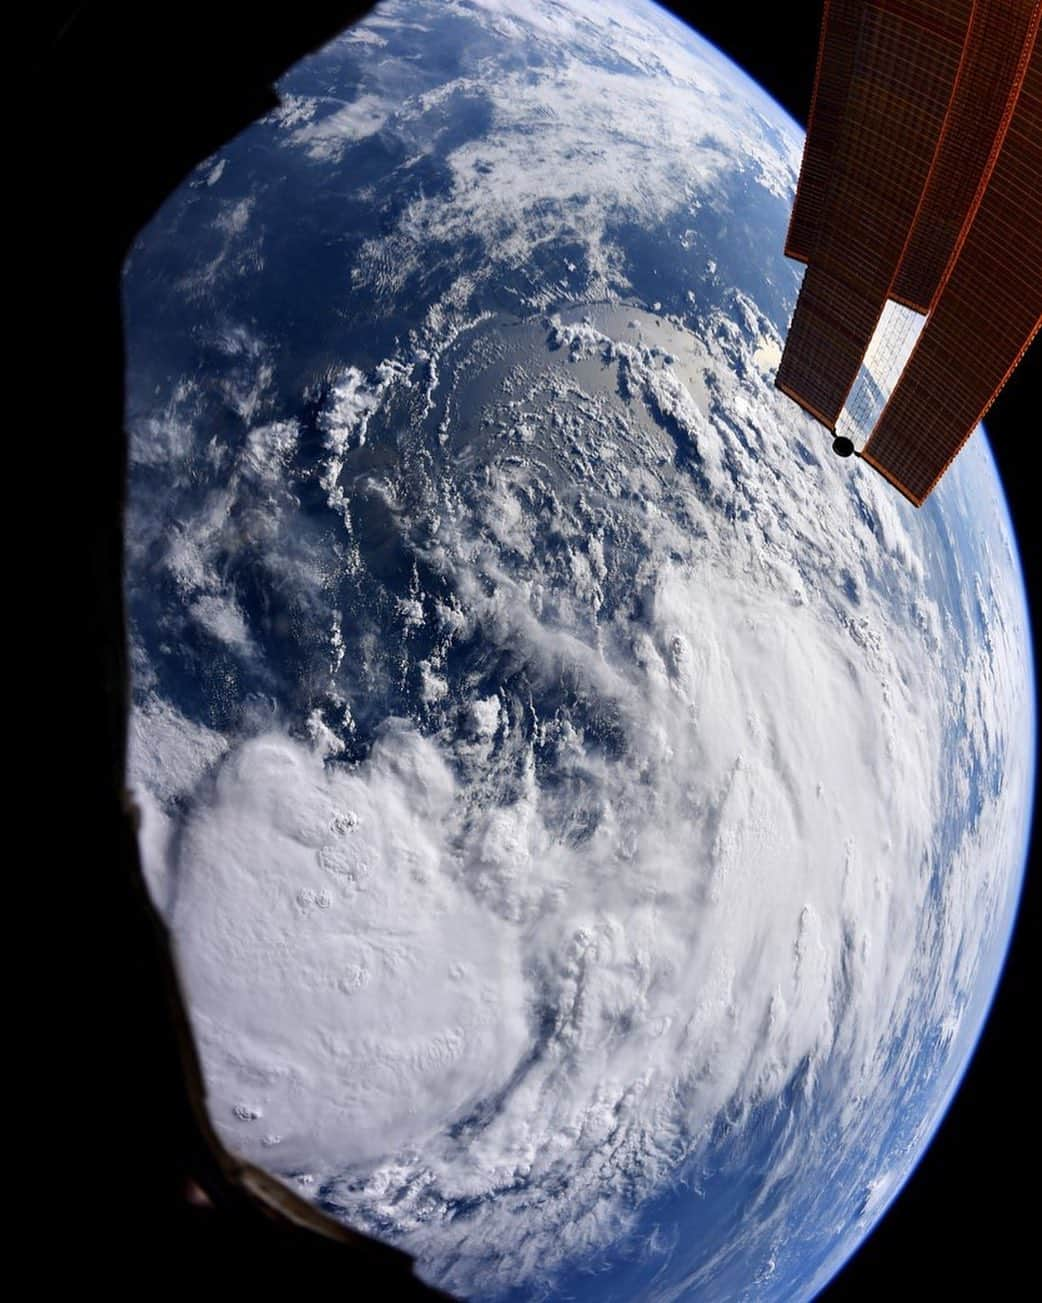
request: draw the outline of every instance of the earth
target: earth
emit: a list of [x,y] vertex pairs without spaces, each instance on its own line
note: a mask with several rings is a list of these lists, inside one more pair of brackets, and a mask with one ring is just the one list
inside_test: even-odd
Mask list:
[[699,36],[650,2],[389,2],[282,79],[279,106],[189,176],[137,241],[125,273],[131,461],[126,571],[134,681],[130,768],[150,889],[171,927],[220,1136],[335,1216],[414,1253],[421,1276],[463,1296],[509,1299],[804,1299],[821,1290],[877,1222],[924,1152],[976,1045],[1006,952],[1023,874],[1035,757],[1033,676],[1022,575],[1002,490],[982,429],[919,512],[862,463],[832,457],[829,436],[772,386],[802,270],[782,254],[803,134],[764,92]]

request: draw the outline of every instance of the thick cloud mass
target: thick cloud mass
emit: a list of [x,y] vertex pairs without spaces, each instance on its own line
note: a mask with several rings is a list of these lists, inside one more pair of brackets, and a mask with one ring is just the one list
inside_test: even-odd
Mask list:
[[[865,468],[818,456],[822,435],[771,384],[798,273],[777,257],[768,274],[736,272],[751,203],[779,247],[800,148],[793,124],[713,52],[648,6],[582,6],[391,5],[289,77],[282,109],[194,178],[136,249],[128,278],[134,477],[128,565],[138,691],[131,756],[150,882],[172,925],[219,1130],[228,1142],[349,1220],[404,1243],[431,1277],[459,1291],[547,1287],[563,1270],[630,1243],[651,1264],[684,1266],[642,1296],[726,1286],[789,1299],[820,1285],[882,1211],[922,1150],[972,1046],[997,973],[1022,865],[1033,746],[1025,616],[1010,531],[982,435],[918,515]],[[261,296],[298,213],[256,187],[256,159],[334,194],[356,222],[411,168],[425,179],[359,236],[345,217],[340,269],[288,315]],[[194,359],[159,344],[146,288],[162,267],[203,343]],[[296,312],[328,322],[313,357],[277,332]],[[411,62],[408,23],[417,15],[448,44],[433,43],[428,71]],[[746,1193],[737,1202],[691,1203],[722,1172]],[[680,1203],[648,1225],[643,1210],[684,1183]],[[346,104],[318,90],[342,79]]]
[[235,1137],[258,1158],[277,1145],[279,1167],[309,1168],[320,1154],[335,1154],[346,1164],[369,1161],[392,1149],[424,1142],[441,1127],[503,1085],[524,1048],[525,1034],[519,947],[509,928],[480,908],[444,869],[448,851],[442,831],[456,795],[451,774],[432,744],[391,724],[358,774],[324,770],[321,756],[278,735],[259,736],[240,746],[217,773],[212,801],[201,806],[185,825],[180,854],[185,870],[172,916],[202,1038],[223,1091],[236,1093],[231,1114],[258,1134]]

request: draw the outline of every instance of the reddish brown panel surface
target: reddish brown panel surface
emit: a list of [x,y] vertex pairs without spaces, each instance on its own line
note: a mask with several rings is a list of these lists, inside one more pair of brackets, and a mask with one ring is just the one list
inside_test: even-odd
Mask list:
[[979,195],[979,181],[988,166],[992,147],[1003,123],[1012,86],[1019,85],[1040,6],[1037,0],[976,0],[949,109],[912,230],[889,297],[922,312],[928,312],[965,221],[972,217],[972,206]]
[[987,185],[910,358],[861,455],[917,505],[921,505],[981,419],[1042,324],[1042,49],[1036,36],[1024,79]]
[[812,262],[806,270],[775,382],[777,386],[830,429],[834,428],[850,387],[855,379],[879,317],[882,303],[851,292],[844,280]]
[[814,87],[799,178],[785,245],[786,256],[805,262],[810,260],[823,216],[828,192],[828,181],[836,142],[842,123],[853,65],[863,0],[824,0]]
[[830,426],[834,427],[872,337],[902,255],[921,198],[950,101],[972,7],[972,0],[861,0],[857,44],[844,113],[834,149],[822,219],[775,383]]

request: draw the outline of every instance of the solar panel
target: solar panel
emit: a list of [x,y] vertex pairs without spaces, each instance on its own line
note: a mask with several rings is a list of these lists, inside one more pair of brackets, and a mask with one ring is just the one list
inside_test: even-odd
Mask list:
[[996,143],[994,165],[974,215],[961,236],[960,246],[944,277],[936,301],[907,364],[861,455],[918,505],[924,501],[988,409],[1042,324],[1042,49],[1037,40],[1038,6],[1023,86],[1010,85],[1011,109],[1004,138]]
[[775,382],[779,388],[834,431],[889,297],[929,316],[860,456],[919,506],[978,423],[1019,361],[1042,321],[1042,60],[1038,40],[1041,0],[826,0],[812,115],[786,252],[809,262]]
[[[825,202],[777,377],[777,385],[834,427],[875,330],[914,221],[948,109],[972,9],[971,0],[832,0],[835,21],[842,15],[845,38],[857,41],[852,56],[826,33],[826,44],[850,71],[841,120],[832,145]],[[859,13],[857,24],[847,22],[851,9]],[[832,81],[819,83],[819,96]]]

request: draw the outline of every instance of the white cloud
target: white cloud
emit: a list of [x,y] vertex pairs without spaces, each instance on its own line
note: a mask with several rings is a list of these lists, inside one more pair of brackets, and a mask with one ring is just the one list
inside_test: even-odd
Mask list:
[[[794,187],[800,159],[800,140],[794,125],[750,83],[748,99],[733,94],[734,69],[714,50],[653,6],[600,5],[595,16],[581,7],[508,4],[453,6],[488,29],[538,50],[542,61],[521,70],[497,68],[485,49],[471,60],[462,52],[463,69],[456,79],[433,86],[422,83],[398,105],[392,129],[421,156],[432,148],[440,120],[437,110],[451,97],[488,101],[493,118],[490,130],[448,152],[452,189],[416,199],[405,208],[391,233],[365,243],[353,272],[354,284],[392,293],[426,265],[437,243],[482,238],[489,257],[480,279],[526,262],[533,249],[556,239],[579,243],[585,249],[589,298],[606,297],[624,284],[619,251],[608,236],[609,224],[634,220],[646,225],[711,202],[738,167],[752,170],[760,184],[783,199]],[[380,114],[381,65],[369,66],[366,97],[377,98],[365,111]],[[528,307],[548,306],[554,295],[531,289]],[[407,17],[407,12],[392,5],[380,15],[385,25]],[[402,22],[398,34],[408,50],[407,22]],[[386,93],[401,92],[401,82],[391,80]],[[394,61],[394,77],[400,79],[402,60]]]
[[[530,467],[507,450],[466,515],[446,518],[427,559],[450,581],[466,627],[522,665],[535,690],[566,678],[619,723],[626,751],[613,760],[571,725],[541,720],[539,738],[558,747],[554,784],[543,786],[531,766],[521,787],[470,794],[449,775],[496,723],[524,754],[524,722],[484,700],[457,740],[429,741],[395,724],[362,769],[340,773],[282,735],[242,744],[198,806],[179,845],[176,935],[201,1035],[217,1123],[234,1146],[284,1172],[303,1170],[326,1182],[349,1220],[370,1217],[394,1191],[394,1218],[407,1244],[456,1289],[535,1272],[622,1233],[630,1215],[620,1190],[652,1192],[702,1140],[725,1106],[736,1118],[785,1087],[801,1064],[844,1064],[868,1094],[887,1088],[879,1075],[880,1052],[914,1000],[929,877],[921,858],[935,836],[946,707],[945,669],[920,651],[921,625],[895,626],[888,613],[918,588],[914,573],[895,571],[897,590],[882,595],[869,582],[889,550],[902,557],[917,546],[900,525],[861,557],[865,596],[859,609],[837,596],[829,572],[836,549],[859,567],[845,487],[808,490],[784,452],[789,419],[765,378],[750,368],[741,389],[726,350],[753,347],[723,331],[717,386],[727,386],[722,407],[768,443],[766,456],[725,438],[758,519],[733,533],[693,528],[715,510],[679,477],[655,500],[612,500],[612,531],[641,541],[633,584],[647,595],[641,623],[620,612],[591,641],[585,596],[553,570],[556,554],[529,547],[520,569],[502,565],[494,522],[507,518]],[[586,329],[581,339],[629,367],[651,410],[665,402],[649,350]],[[589,521],[563,497],[544,520],[569,556],[590,542]],[[430,1221],[428,1209],[495,1193],[471,1218]],[[724,425],[698,416],[719,446],[709,474],[723,486]],[[968,901],[960,921],[969,950],[985,915]],[[485,1100],[487,1111],[473,1133],[451,1131]],[[982,849],[965,845],[961,882]],[[461,990],[445,958],[468,966]],[[263,1109],[263,1120],[236,1116],[236,1105]],[[676,388],[673,408],[694,420]]]
[[211,801],[201,803],[184,828],[179,862],[185,876],[173,917],[179,957],[210,1081],[215,1122],[237,1149],[289,1170],[317,1170],[323,1154],[335,1153],[348,1163],[370,1163],[389,1151],[420,1145],[506,1081],[525,1045],[524,990],[517,939],[508,927],[481,909],[447,870],[441,829],[454,801],[454,780],[435,748],[413,732],[391,725],[363,768],[355,774],[325,769],[320,756],[279,736],[258,737],[235,750],[218,773]]
[[[893,508],[886,487],[828,460],[812,469],[790,456],[795,416],[751,358],[774,330],[747,300],[714,322],[699,346],[709,399],[703,411],[654,344],[596,323],[549,322],[547,366],[513,402],[528,412],[462,483],[449,473],[420,552],[453,596],[437,606],[444,637],[474,637],[525,675],[533,700],[523,708],[487,696],[432,740],[393,720],[368,761],[356,770],[322,762],[337,750],[323,721],[310,748],[279,733],[238,743],[210,785],[184,780],[190,808],[167,871],[179,887],[173,925],[203,1050],[215,1120],[232,1146],[286,1175],[305,1171],[351,1222],[387,1216],[437,1279],[461,1291],[550,1274],[555,1263],[624,1235],[633,1202],[661,1188],[725,1110],[737,1123],[809,1065],[808,1091],[820,1077],[857,1083],[861,1100],[842,1124],[868,1157],[863,1216],[876,1216],[896,1184],[873,1187],[868,1127],[894,1087],[881,1072],[887,1045],[918,1004],[916,1025],[952,1026],[952,993],[968,999],[991,920],[1000,916],[1026,777],[1020,772],[956,850],[937,906],[926,861],[940,816],[953,683],[966,684],[962,713],[973,746],[1012,753],[1019,688],[998,666],[1017,661],[1018,616],[997,570],[987,596],[993,645],[961,662],[958,642],[937,643],[942,616],[923,576],[925,517]],[[625,421],[603,399],[587,398],[582,420],[596,430],[597,472],[584,473],[563,413],[573,377],[595,360],[627,374]],[[541,695],[563,681],[614,726],[622,751],[604,750],[578,716],[533,718]],[[380,402],[359,372],[348,400],[334,399],[345,448]],[[295,435],[273,427],[259,431],[242,464],[276,476]],[[709,492],[671,468],[676,439],[702,451]],[[452,695],[441,660],[419,665],[429,709]],[[604,601],[622,586],[642,595],[641,619]],[[853,486],[871,503],[876,535],[851,507]],[[538,749],[554,751],[552,782],[537,775]],[[419,628],[423,593],[405,603],[406,624]],[[714,490],[736,508],[722,529]],[[540,516],[518,509],[540,485]],[[932,986],[921,982],[922,954],[931,954]],[[372,492],[402,493],[373,476]],[[447,1211],[478,1199],[467,1217]]]
[[[806,1070],[805,1091],[841,1080],[838,1124],[861,1175],[862,1217],[874,1218],[902,1180],[901,1167],[874,1168],[872,1124],[895,1103],[882,1063],[904,1023],[942,1028],[955,1065],[976,1022],[952,1005],[977,999],[982,949],[1007,905],[1025,805],[1023,620],[1006,555],[982,564],[981,605],[990,611],[985,645],[964,656],[930,552],[951,518],[972,518],[962,479],[982,474],[971,449],[946,488],[943,524],[912,512],[862,467],[794,458],[794,437],[816,448],[816,430],[769,383],[779,333],[750,299],[734,293],[683,362],[655,347],[648,315],[627,307],[640,332],[599,319],[546,326],[561,348],[506,381],[488,444],[398,460],[366,481],[405,520],[400,539],[443,585],[397,606],[398,628],[417,639],[433,610],[440,649],[416,665],[431,737],[391,719],[363,765],[343,764],[332,711],[307,710],[307,744],[282,729],[223,742],[153,700],[136,717],[131,770],[145,807],[146,864],[170,910],[219,1127],[232,1146],[285,1176],[305,1172],[350,1222],[389,1223],[441,1281],[461,1291],[545,1279],[559,1260],[619,1240],[637,1205],[698,1156],[723,1109],[736,1125]],[[537,75],[463,78],[442,93],[491,87],[494,128],[452,152],[453,193],[417,200],[359,270],[404,277],[429,236],[483,235],[495,259],[489,277],[563,233],[583,240],[600,284],[616,273],[605,224],[626,212],[648,225],[686,202],[705,202],[744,152],[769,188],[791,189],[796,145],[778,160],[754,112],[727,98],[721,69],[698,46],[663,50],[660,15],[612,6],[633,70],[579,69],[588,29],[557,7],[498,4],[501,30],[535,34],[549,57]],[[243,521],[287,592],[312,596],[329,698],[352,720],[337,686],[366,672],[344,655],[353,613],[337,609],[326,576],[363,572],[341,476],[383,407],[423,362],[427,415],[444,383],[461,411],[468,400],[450,351],[465,329],[479,342],[488,320],[465,315],[475,278],[461,275],[407,350],[367,372],[345,360],[319,421],[326,440],[316,477],[338,519],[309,553],[293,552],[306,523],[295,495],[297,427],[261,421],[246,374],[236,407],[251,430],[210,491],[189,501],[161,556],[187,607],[233,646],[251,636],[219,567]],[[1006,783],[930,878],[949,771],[970,772],[974,756],[1007,761]],[[529,691],[476,697],[454,679],[446,649],[474,638]],[[146,463],[184,469],[188,397],[164,416]],[[583,394],[583,368],[612,368],[624,400]],[[334,152],[359,126],[344,120],[295,142]],[[565,682],[578,705],[539,711]],[[228,355],[265,365],[232,331]],[[406,108],[396,130],[422,119],[431,97]],[[965,727],[956,763],[946,748],[954,726]],[[703,483],[676,468],[688,456]],[[446,409],[442,447],[456,434]]]
[[251,656],[255,652],[242,610],[234,599],[226,595],[207,593],[195,600],[189,608],[190,615],[212,638],[241,654]]
[[289,143],[304,150],[313,161],[326,164],[338,161],[347,146],[379,131],[394,108],[394,102],[371,94],[363,94],[351,103],[342,105],[316,121],[313,107],[307,123],[295,127],[287,139]]
[[226,739],[203,726],[188,720],[168,703],[151,693],[131,711],[127,762],[132,791],[141,815],[139,838],[144,873],[153,897],[162,908],[169,908],[175,884],[172,873],[170,840],[178,821],[173,804],[180,798],[193,792],[229,747]]

